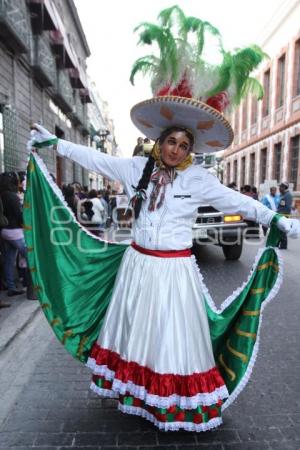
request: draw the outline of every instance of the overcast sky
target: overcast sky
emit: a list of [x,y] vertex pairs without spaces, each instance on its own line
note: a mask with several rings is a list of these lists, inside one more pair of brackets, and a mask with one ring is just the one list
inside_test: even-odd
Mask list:
[[136,139],[140,134],[130,120],[130,109],[136,103],[151,97],[150,83],[148,79],[143,79],[137,75],[134,88],[129,81],[129,76],[133,62],[139,57],[151,53],[147,47],[137,46],[138,35],[132,32],[136,25],[144,21],[155,22],[158,14],[162,9],[177,4],[183,9],[186,15],[192,15],[208,21],[218,28],[223,37],[225,48],[238,47],[256,42],[264,28],[283,0],[252,0],[248,1],[234,0],[211,0],[207,1],[195,0],[178,0],[174,2],[170,0],[75,0],[75,2],[92,55],[88,59],[88,71],[92,79],[96,83],[100,96],[109,103],[110,110],[115,126],[116,140],[124,156],[130,156],[136,143]]

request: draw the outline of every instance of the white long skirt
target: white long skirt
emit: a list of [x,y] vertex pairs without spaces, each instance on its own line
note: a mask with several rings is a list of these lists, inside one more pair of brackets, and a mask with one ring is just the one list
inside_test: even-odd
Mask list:
[[119,409],[126,413],[143,416],[163,430],[173,430],[204,431],[222,424],[221,411],[222,400],[228,396],[228,392],[214,360],[206,311],[199,273],[194,257],[163,258],[142,254],[131,247],[125,253],[116,281],[110,304],[97,342],[94,346],[87,364],[93,371],[92,390],[102,396],[119,398]]

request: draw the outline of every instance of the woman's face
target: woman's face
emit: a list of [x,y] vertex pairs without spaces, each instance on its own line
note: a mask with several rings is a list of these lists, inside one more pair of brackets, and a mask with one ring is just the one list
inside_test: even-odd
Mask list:
[[175,167],[185,160],[191,148],[191,143],[189,139],[184,131],[174,131],[166,137],[162,144],[160,144],[161,158],[165,165],[169,167]]

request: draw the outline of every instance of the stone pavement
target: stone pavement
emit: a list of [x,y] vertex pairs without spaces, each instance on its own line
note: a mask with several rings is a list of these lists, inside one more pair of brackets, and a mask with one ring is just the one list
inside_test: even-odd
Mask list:
[[6,291],[0,291],[0,298],[3,303],[10,304],[10,307],[4,308],[0,308],[0,354],[15,338],[31,321],[40,308],[38,301],[31,300],[27,300],[25,291],[24,294],[12,297],[7,297]]
[[[31,323],[26,326],[0,354],[0,450],[14,449],[21,450],[38,448],[46,450],[86,449],[159,450],[189,450],[207,448],[212,450],[283,449],[300,450],[300,357],[299,294],[300,290],[299,261],[300,242],[296,241],[283,256],[286,263],[284,282],[280,293],[265,310],[261,338],[260,352],[250,381],[235,403],[224,413],[224,425],[217,430],[204,433],[172,432],[160,432],[148,422],[137,417],[124,415],[116,410],[115,400],[101,399],[88,390],[90,374],[88,369],[70,357],[53,336],[40,310],[33,317]],[[219,303],[245,279],[257,248],[246,246],[241,261],[224,262],[220,248],[201,249],[198,256],[200,266],[213,296]]]

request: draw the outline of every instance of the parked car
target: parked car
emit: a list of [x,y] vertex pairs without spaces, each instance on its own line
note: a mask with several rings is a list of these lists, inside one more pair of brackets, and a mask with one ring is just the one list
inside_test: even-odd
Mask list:
[[243,237],[244,231],[247,226],[241,215],[233,214],[225,214],[221,212],[209,205],[201,205],[198,209],[198,216],[192,229],[193,237],[193,244],[196,246],[207,244],[214,244],[222,247],[223,253],[227,260],[237,260],[241,256],[243,245]]

